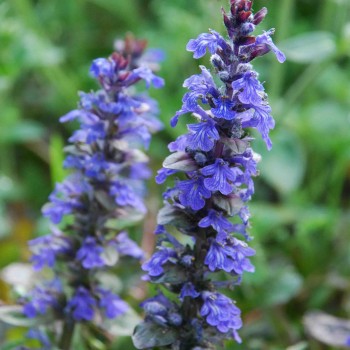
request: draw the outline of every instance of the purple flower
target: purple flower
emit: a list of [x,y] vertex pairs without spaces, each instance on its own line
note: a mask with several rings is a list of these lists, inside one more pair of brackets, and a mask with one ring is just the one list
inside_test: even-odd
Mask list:
[[92,157],[88,157],[84,163],[85,171],[86,176],[99,180],[103,181],[106,177],[105,172],[109,167],[109,166],[108,162],[106,162],[104,154],[100,153],[95,153]]
[[31,260],[33,264],[33,268],[36,270],[41,270],[44,266],[53,267],[55,263],[57,254],[62,253],[68,252],[70,248],[70,245],[67,238],[63,236],[61,232],[53,227],[52,229],[53,233],[50,235],[42,236],[32,240],[28,244],[33,254]]
[[226,243],[218,243],[217,241],[213,240],[210,246],[209,250],[205,259],[205,264],[209,266],[210,271],[221,270],[228,272],[233,272],[240,276],[245,271],[250,272],[254,272],[254,266],[252,265],[247,257],[254,255],[255,251],[251,248],[247,246],[247,244],[237,239],[232,239]]
[[286,59],[285,55],[279,50],[273,42],[270,36],[273,34],[274,30],[269,30],[263,34],[256,37],[255,41],[253,44],[241,47],[240,52],[241,57],[247,57],[246,61],[248,62],[257,57],[265,54],[271,51],[276,55],[277,60],[282,64]]
[[26,337],[29,339],[34,339],[39,341],[42,346],[41,350],[50,350],[52,349],[52,345],[47,335],[42,331],[41,330],[32,328],[27,333]]
[[204,185],[202,176],[197,178],[177,182],[177,187],[180,191],[179,198],[181,204],[194,210],[199,210],[203,208],[205,204],[204,198],[207,199],[211,197],[211,193]]
[[103,58],[98,58],[93,61],[92,64],[90,68],[90,72],[95,78],[106,77],[111,79],[114,77],[115,73],[115,64],[113,61]]
[[228,236],[225,234],[233,231],[233,227],[232,223],[227,220],[223,215],[223,213],[212,209],[210,209],[207,216],[203,218],[199,221],[198,226],[201,227],[205,228],[211,226],[218,232],[218,236],[217,239],[220,243],[221,242]]
[[45,314],[48,308],[55,308],[58,304],[58,296],[61,292],[61,285],[55,280],[53,280],[48,282],[41,286],[39,286],[33,289],[30,294],[30,301],[23,305],[23,313],[29,318],[33,318],[40,314]]
[[149,88],[151,84],[156,88],[160,88],[164,86],[164,79],[161,78],[155,75],[150,68],[146,67],[140,67],[134,70],[133,70],[132,74],[129,79],[132,79],[134,75],[142,79],[146,82],[146,87]]
[[139,180],[145,179],[149,179],[150,178],[152,174],[151,171],[146,163],[134,163],[136,164],[131,164],[130,169],[130,176],[129,174],[130,179]]
[[30,260],[32,262],[34,270],[40,270],[45,266],[47,266],[51,268],[54,266],[56,259],[56,252],[53,250],[49,248],[45,249],[46,248],[41,248],[37,254],[33,254]]
[[257,105],[261,105],[262,102],[262,98],[259,92],[264,91],[262,84],[257,80],[255,72],[248,72],[244,73],[242,77],[236,80],[232,84],[232,88],[235,90],[243,90],[237,95],[240,101],[245,104]]
[[107,318],[112,319],[117,317],[127,312],[129,308],[128,304],[122,300],[118,296],[107,290],[100,288],[98,291],[100,295],[100,299],[99,304],[100,307],[105,310],[105,314]]
[[188,282],[183,285],[183,286],[180,293],[180,297],[179,298],[183,300],[186,297],[196,298],[201,295],[200,294],[200,293],[196,291],[194,285],[190,282]]
[[182,100],[183,104],[182,107],[175,115],[171,120],[171,126],[175,127],[178,121],[179,116],[191,112],[195,112],[199,114],[202,114],[204,119],[208,119],[208,115],[198,104],[197,100],[200,99],[202,103],[207,104],[207,96],[211,96],[215,98],[219,97],[219,92],[216,87],[215,83],[209,71],[205,67],[201,67],[201,74],[191,76],[191,77],[185,80],[183,86],[188,88],[190,91],[184,95]]
[[168,317],[173,311],[177,311],[176,305],[169,300],[164,294],[160,293],[155,296],[155,297],[147,299],[142,303],[140,305],[144,310],[146,314],[146,319],[150,319],[158,324],[163,326],[167,326],[168,321]]
[[202,73],[193,75],[185,80],[183,84],[183,87],[189,88],[190,90],[205,89],[205,91],[212,92],[216,95],[217,91],[217,88],[212,76],[210,72],[206,67],[202,66],[200,66],[201,72]]
[[155,252],[151,258],[151,259],[146,262],[142,265],[142,270],[147,271],[149,275],[153,277],[161,275],[164,271],[163,267],[162,266],[169,261],[176,258],[177,257],[176,253],[173,249],[164,247],[159,247],[158,251]]
[[220,138],[219,134],[215,126],[215,122],[209,118],[201,123],[193,124],[188,124],[187,126],[190,131],[190,133],[187,140],[189,148],[196,150],[210,151],[214,146],[214,141]]
[[208,324],[217,328],[220,332],[225,333],[229,331],[235,331],[241,328],[242,322],[240,316],[240,311],[238,307],[233,303],[233,301],[224,295],[219,293],[203,292],[202,296],[204,303],[200,311],[201,316],[205,317]]
[[82,194],[90,192],[91,188],[79,175],[74,175],[67,178],[63,183],[57,184],[55,190],[49,197],[50,202],[44,206],[42,211],[44,216],[48,217],[55,224],[59,224],[64,216],[72,213],[74,210],[83,209],[83,204],[80,197]]
[[236,113],[231,109],[235,106],[235,102],[226,97],[222,96],[220,98],[216,98],[212,100],[214,101],[216,107],[211,109],[211,110],[215,117],[220,118],[226,119],[227,120],[231,120],[235,118]]
[[260,105],[258,106],[253,106],[254,111],[254,115],[251,119],[247,121],[243,121],[242,126],[245,127],[253,127],[257,128],[266,144],[269,151],[273,147],[270,139],[268,135],[270,130],[274,128],[275,124],[274,120],[270,113],[271,113],[271,107],[268,105]]
[[204,184],[207,189],[213,192],[218,191],[225,195],[230,194],[233,190],[233,186],[232,182],[234,182],[236,178],[236,174],[237,170],[236,169],[232,169],[227,165],[229,164],[220,158],[215,160],[215,163],[207,166],[201,169],[202,174],[209,177],[204,179]]
[[81,247],[77,252],[76,256],[77,260],[81,261],[82,265],[85,269],[89,269],[106,266],[105,265],[105,263],[101,256],[101,255],[104,250],[102,246],[97,244],[96,239],[93,237],[87,237],[84,241]]
[[136,194],[132,187],[127,184],[118,181],[113,183],[113,184],[110,188],[110,194],[114,196],[115,196],[115,200],[118,205],[123,206],[129,206],[133,207],[141,212],[146,212],[146,208],[144,204],[142,199]]
[[43,289],[38,288],[32,291],[32,297],[31,301],[30,301],[24,305],[23,310],[24,314],[29,318],[33,318],[37,316],[39,314],[44,314],[46,313],[48,308],[56,305],[57,301],[56,299],[45,290]]
[[349,336],[346,341],[345,343],[345,347],[346,346],[350,347],[350,336]]
[[195,39],[191,39],[188,43],[186,47],[187,50],[194,53],[193,57],[197,59],[203,57],[208,49],[211,54],[214,54],[219,49],[225,50],[227,48],[227,44],[224,38],[220,34],[213,30],[211,30],[211,33],[205,33],[201,34]]
[[71,312],[73,316],[76,321],[90,321],[93,319],[95,311],[94,310],[96,303],[95,299],[85,287],[80,286],[76,290],[75,294],[69,301],[67,305],[66,311]]
[[215,241],[212,241],[208,252],[205,259],[205,264],[209,267],[210,271],[223,270],[227,272],[231,272],[233,268],[233,261],[231,258],[232,249],[226,246]]
[[129,238],[127,232],[123,231],[116,236],[116,237],[113,243],[114,244],[115,244],[117,250],[121,255],[125,255],[133,257],[137,259],[141,259],[144,257],[144,253],[140,247],[132,240]]
[[161,62],[165,60],[166,56],[165,52],[161,49],[153,48],[148,48],[144,53],[142,57],[142,63],[146,63],[146,66],[148,62],[148,64],[153,65],[156,63]]
[[123,138],[123,140],[127,140],[130,145],[136,145],[140,146],[141,144],[146,150],[147,148],[148,150],[151,139],[151,135],[148,128],[144,125],[135,125],[131,128],[129,127],[124,130],[120,130],[120,138]]
[[167,177],[177,172],[176,170],[163,168],[157,172],[156,181],[157,184],[161,184],[165,182]]
[[271,30],[267,32],[266,32],[263,34],[256,37],[256,40],[255,45],[260,46],[267,46],[276,56],[277,60],[281,63],[283,63],[286,59],[285,55],[279,50],[273,42],[270,36],[275,31]]

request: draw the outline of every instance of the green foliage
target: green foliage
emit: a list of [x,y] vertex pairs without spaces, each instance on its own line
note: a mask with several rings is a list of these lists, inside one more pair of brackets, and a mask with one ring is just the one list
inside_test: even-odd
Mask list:
[[[349,130],[350,82],[350,2],[331,0],[316,1],[296,0],[265,1],[256,0],[253,8],[268,7],[269,13],[264,26],[276,28],[275,40],[287,56],[287,63],[281,65],[268,59],[258,59],[256,70],[260,72],[270,98],[277,125],[271,136],[274,146],[271,152],[265,151],[264,145],[257,140],[255,147],[262,156],[260,167],[261,175],[256,184],[256,194],[253,200],[251,233],[254,237],[252,244],[257,252],[254,262],[257,272],[246,276],[240,289],[231,293],[244,312],[245,325],[241,333],[246,350],[315,349],[330,349],[306,336],[302,322],[303,316],[312,309],[318,309],[350,319],[350,283],[348,277],[350,261],[350,200],[350,135]],[[40,209],[53,187],[52,181],[60,181],[66,174],[62,168],[62,147],[72,130],[58,122],[58,117],[76,107],[77,90],[88,91],[97,87],[87,73],[92,58],[107,56],[111,52],[114,40],[129,31],[148,39],[151,47],[163,48],[168,56],[159,73],[166,79],[166,88],[150,93],[158,99],[165,128],[153,141],[150,152],[155,171],[168,154],[166,145],[182,131],[169,127],[169,120],[180,107],[183,93],[182,82],[188,76],[199,72],[198,64],[185,49],[187,41],[210,28],[221,31],[220,5],[226,6],[226,0],[181,0],[175,1],[153,0],[64,0],[60,1],[30,0],[2,0],[0,4],[0,97],[1,103],[0,138],[0,269],[17,260],[28,261],[26,242],[40,233]],[[26,333],[0,325],[0,349],[12,349]],[[131,288],[128,300],[137,308],[146,291],[137,287],[129,271],[122,271],[119,278]],[[74,345],[78,350],[105,349],[103,336],[88,340],[78,330]],[[16,297],[9,286],[0,280],[0,302],[11,303]],[[133,349],[129,337],[116,337],[112,350]],[[162,189],[151,181],[150,206],[160,201]],[[132,320],[121,320],[121,325],[114,325],[116,335],[125,324],[136,323],[137,316],[130,316]],[[128,222],[111,222],[111,228],[128,227]],[[145,224],[147,234],[154,228],[154,218]],[[176,219],[176,215],[162,212],[164,220]],[[234,350],[241,347],[232,343],[225,348]],[[140,233],[132,232],[133,239],[141,240]],[[140,331],[148,342],[147,329]],[[179,123],[185,129],[186,116]],[[202,58],[199,63],[207,65],[207,58]],[[232,203],[232,210],[240,203]]]

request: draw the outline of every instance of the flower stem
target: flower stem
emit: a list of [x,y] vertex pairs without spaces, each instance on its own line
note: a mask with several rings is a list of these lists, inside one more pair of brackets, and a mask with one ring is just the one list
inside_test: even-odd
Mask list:
[[63,350],[70,350],[73,338],[74,330],[75,326],[75,322],[71,319],[66,319],[64,322],[61,338],[59,344],[60,349]]

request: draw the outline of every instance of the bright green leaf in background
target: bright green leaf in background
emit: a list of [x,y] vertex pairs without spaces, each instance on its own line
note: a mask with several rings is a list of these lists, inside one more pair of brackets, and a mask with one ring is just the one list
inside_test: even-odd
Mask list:
[[322,61],[330,57],[336,53],[336,47],[335,38],[333,34],[328,32],[316,31],[318,32],[310,32],[301,34],[294,37],[289,38],[280,44],[280,49],[283,50],[286,55],[288,60],[295,62],[302,63],[313,63]]
[[259,164],[262,177],[273,187],[280,193],[284,195],[290,193],[298,188],[302,182],[305,171],[306,163],[305,153],[304,152],[302,142],[296,135],[288,131],[282,130],[273,137],[273,151],[269,152],[263,149],[261,153],[262,157],[262,161]]

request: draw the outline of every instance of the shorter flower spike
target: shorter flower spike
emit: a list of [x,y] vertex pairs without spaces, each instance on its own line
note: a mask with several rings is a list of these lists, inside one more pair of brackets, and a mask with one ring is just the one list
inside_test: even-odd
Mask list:
[[[157,103],[144,93],[137,92],[134,85],[144,80],[146,86],[162,87],[165,82],[152,71],[159,63],[150,61],[152,57],[158,60],[160,56],[156,52],[144,53],[146,42],[128,36],[125,40],[117,42],[118,51],[107,58],[98,58],[91,63],[90,74],[100,85],[100,90],[87,93],[81,92],[78,108],[60,118],[61,122],[77,121],[80,126],[69,139],[70,144],[66,149],[67,156],[64,162],[64,167],[70,169],[70,174],[62,183],[57,184],[42,212],[52,223],[50,234],[33,240],[29,243],[32,254],[33,269],[40,270],[46,268],[51,269],[54,280],[50,282],[41,282],[26,298],[23,309],[24,314],[30,318],[50,312],[56,322],[58,319],[63,326],[63,331],[57,330],[61,335],[56,334],[57,327],[46,327],[54,330],[50,337],[56,340],[60,337],[65,344],[66,330],[74,323],[98,322],[99,327],[103,319],[113,319],[126,313],[129,307],[111,288],[104,285],[125,261],[144,259],[144,253],[125,231],[125,222],[129,226],[141,219],[147,213],[144,198],[146,194],[145,181],[151,174],[148,164],[148,158],[142,150],[148,148],[152,134],[162,128],[162,124],[157,118],[158,110]],[[92,327],[86,327],[87,333]]]

